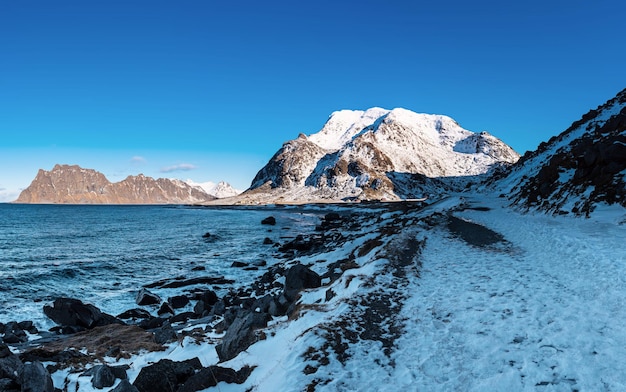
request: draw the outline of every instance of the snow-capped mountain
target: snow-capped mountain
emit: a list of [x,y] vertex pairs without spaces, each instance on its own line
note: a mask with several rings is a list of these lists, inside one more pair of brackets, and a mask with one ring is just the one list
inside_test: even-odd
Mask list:
[[626,207],[626,88],[604,104],[586,114],[561,134],[552,138],[546,143],[541,143],[538,149],[523,156],[507,176],[496,184],[500,192],[508,196],[515,205],[561,214],[568,213],[588,215],[599,203],[610,204],[619,204]]
[[224,198],[231,197],[239,195],[243,191],[233,188],[228,182],[222,181],[215,183],[210,181],[204,182],[196,182],[188,178],[185,182],[191,186],[195,187],[199,187],[205,192],[217,198]]
[[494,167],[514,163],[520,156],[510,147],[495,137],[484,132],[478,134],[464,129],[450,117],[441,115],[419,114],[403,109],[386,110],[381,108],[372,108],[365,111],[344,110],[333,113],[319,132],[309,136],[302,134],[296,139],[287,142],[256,175],[247,194],[258,196],[265,193],[286,200],[347,199],[387,199],[391,200],[422,197],[460,183],[450,178],[467,180],[471,177],[484,174]]
[[155,179],[141,174],[134,176],[129,176],[120,182],[112,183],[101,173],[91,169],[87,169],[74,165],[57,165],[50,171],[40,169],[32,183],[20,193],[16,203],[88,204],[190,204],[201,203],[213,200],[215,198],[200,189],[191,186],[182,181],[162,178]]

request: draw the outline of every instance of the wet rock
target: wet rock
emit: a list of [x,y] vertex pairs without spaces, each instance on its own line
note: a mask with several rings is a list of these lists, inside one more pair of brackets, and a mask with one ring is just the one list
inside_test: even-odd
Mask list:
[[175,296],[168,298],[167,302],[170,304],[173,309],[177,309],[185,307],[189,302],[189,298],[183,295],[177,295],[179,296]]
[[0,344],[0,379],[6,379],[11,381],[7,385],[13,384],[18,385],[19,378],[18,376],[21,372],[24,366],[22,362],[17,355],[13,354],[8,347],[4,344]]
[[157,310],[157,314],[161,317],[169,318],[175,314],[175,312],[171,305],[167,302],[163,302],[158,311]]
[[211,238],[211,234],[210,232],[206,232],[206,233],[202,235],[202,238],[207,239]]
[[269,237],[265,237],[264,241],[263,242],[264,245],[273,245],[274,243]]
[[102,326],[116,323],[123,324],[120,320],[112,316],[102,312],[96,307],[90,304],[85,304],[80,300],[69,298],[58,298],[50,305],[45,305],[43,308],[45,315],[59,325],[73,327],[80,327],[90,329],[98,326]]
[[117,318],[125,320],[128,319],[148,319],[153,317],[149,312],[144,309],[136,308],[125,311],[117,316]]
[[20,374],[21,390],[23,392],[54,392],[54,388],[51,376],[41,362],[36,361],[34,362],[25,364]]
[[161,303],[161,301],[160,297],[143,288],[137,293],[137,294],[135,302],[139,305],[141,306],[148,305],[155,305]]
[[276,220],[275,217],[271,216],[269,216],[261,221],[261,224],[266,225],[274,225],[276,224]]
[[301,264],[297,264],[289,269],[286,274],[284,291],[285,297],[292,301],[295,299],[299,291],[303,289],[316,288],[321,286],[321,277],[315,272]]
[[174,316],[169,319],[170,323],[174,323],[185,322],[189,320],[197,317],[196,313],[192,312],[183,312]]
[[187,286],[204,284],[211,285],[217,285],[230,284],[234,283],[234,280],[227,279],[223,277],[199,277],[187,279],[183,278],[170,279],[166,279],[151,283],[152,284],[145,285],[146,288],[178,288]]
[[146,319],[141,321],[138,325],[140,328],[148,330],[158,328],[162,326],[166,320],[165,318],[157,317],[151,317],[150,319]]

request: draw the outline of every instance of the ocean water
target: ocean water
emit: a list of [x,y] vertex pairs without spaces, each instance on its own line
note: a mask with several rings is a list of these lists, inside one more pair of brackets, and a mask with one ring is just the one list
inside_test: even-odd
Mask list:
[[[44,205],[0,204],[0,322],[33,320],[41,330],[55,325],[43,315],[43,305],[60,296],[68,296],[92,303],[103,311],[114,315],[136,306],[134,301],[136,293],[143,285],[162,279],[178,277],[221,276],[235,280],[234,287],[248,285],[266,269],[252,272],[230,266],[234,261],[251,262],[264,260],[270,265],[276,262],[276,248],[262,244],[266,236],[277,242],[284,242],[298,234],[313,232],[322,212],[309,209],[268,207],[258,208],[204,208],[180,206]],[[152,290],[163,298],[181,293],[185,288]],[[276,217],[276,226],[261,225],[261,220],[270,215]],[[212,236],[207,240],[201,237],[208,231]],[[193,267],[206,267],[201,271],[193,271]],[[219,291],[228,287],[215,287]]]

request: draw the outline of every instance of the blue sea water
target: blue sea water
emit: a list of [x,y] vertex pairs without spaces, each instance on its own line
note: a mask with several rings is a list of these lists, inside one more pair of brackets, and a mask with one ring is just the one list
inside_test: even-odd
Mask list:
[[[162,279],[178,277],[221,276],[236,280],[235,287],[249,284],[265,270],[247,271],[231,267],[233,261],[252,262],[264,260],[270,265],[275,262],[276,248],[262,244],[265,236],[281,243],[300,233],[311,232],[319,221],[319,212],[294,208],[206,208],[179,206],[46,205],[0,204],[0,322],[33,320],[39,328],[49,328],[54,324],[43,315],[42,306],[59,296],[74,297],[98,306],[103,311],[114,315],[136,306],[134,302],[136,293],[143,285]],[[154,289],[163,298],[180,293],[182,289]],[[260,225],[261,219],[271,215],[276,217],[277,226]],[[207,232],[212,234],[208,240],[201,238]],[[194,271],[194,267],[201,266],[206,270]]]

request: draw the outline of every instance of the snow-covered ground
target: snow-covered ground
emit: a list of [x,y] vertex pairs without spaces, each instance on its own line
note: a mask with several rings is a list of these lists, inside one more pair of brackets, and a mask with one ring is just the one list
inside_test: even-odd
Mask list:
[[[239,369],[245,365],[256,367],[243,385],[221,383],[207,391],[470,391],[626,391],[626,211],[619,208],[604,208],[590,219],[523,214],[504,206],[502,199],[464,196],[445,199],[424,209],[398,209],[367,216],[345,241],[326,253],[298,258],[321,275],[332,262],[352,257],[352,266],[336,280],[302,294],[299,312],[289,321],[286,316],[274,319],[266,329],[267,338],[256,343],[235,358],[219,365]],[[140,367],[161,358],[182,360],[198,356],[205,367],[218,362],[212,342],[197,344],[187,339],[172,344],[168,350],[121,361],[130,364],[129,377],[132,382]],[[70,390],[93,391],[88,379],[60,371],[54,374],[56,387],[67,384]]]

